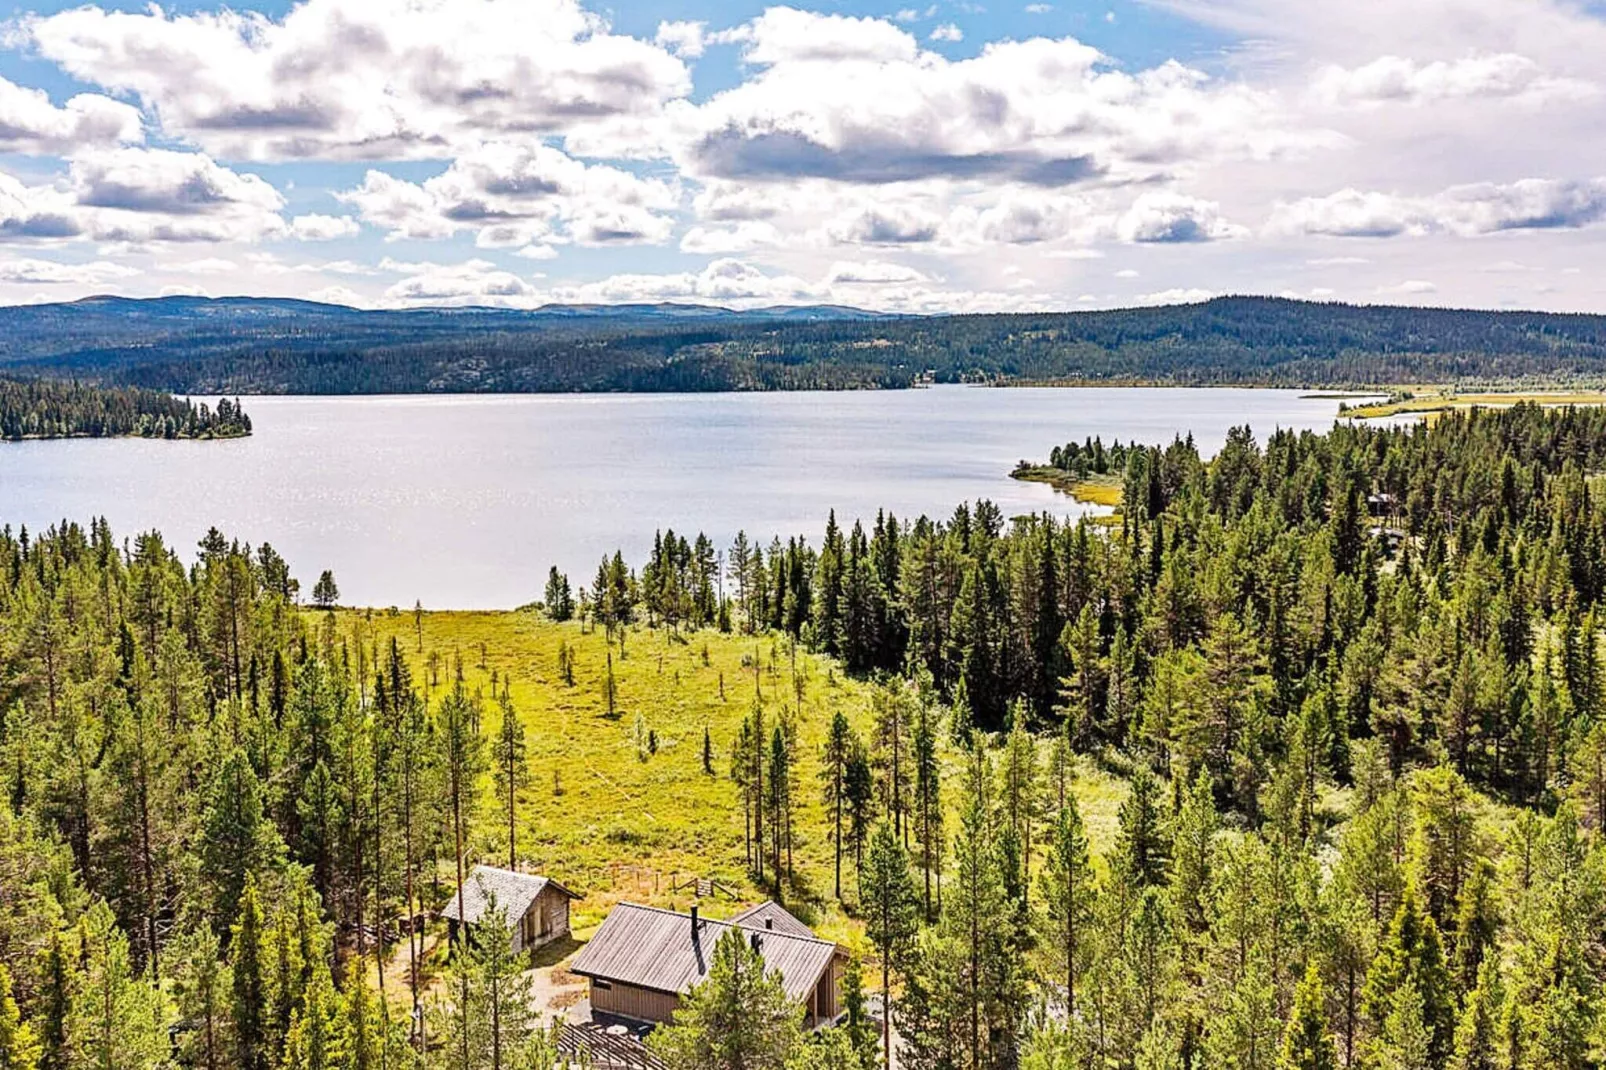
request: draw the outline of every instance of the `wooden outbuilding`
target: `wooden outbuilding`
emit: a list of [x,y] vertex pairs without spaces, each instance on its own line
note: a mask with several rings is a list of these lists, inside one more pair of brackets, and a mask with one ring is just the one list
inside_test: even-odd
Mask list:
[[503,911],[507,937],[515,954],[532,950],[570,935],[569,903],[581,897],[552,878],[477,864],[464,882],[461,897],[454,893],[439,913],[449,924],[450,937],[454,943],[466,931],[470,939],[480,939],[477,931],[493,911]]
[[821,939],[777,903],[763,903],[725,922],[701,918],[697,908],[686,914],[635,904],[621,904],[612,910],[600,928],[570,966],[571,972],[587,978],[592,1012],[652,1023],[669,1022],[686,993],[706,979],[715,946],[728,931],[737,930],[758,950],[767,971],[777,973],[788,996],[806,1009],[805,1026],[812,1029],[833,1023],[841,1012],[841,983],[848,956],[836,943]]

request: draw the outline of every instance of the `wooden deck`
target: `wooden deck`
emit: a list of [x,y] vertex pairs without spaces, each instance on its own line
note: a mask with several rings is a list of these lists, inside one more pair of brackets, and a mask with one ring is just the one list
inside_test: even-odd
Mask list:
[[665,1070],[665,1064],[659,1059],[632,1033],[612,1033],[606,1024],[595,1022],[565,1023],[561,1025],[558,1040],[558,1047],[562,1054],[585,1060],[587,1065],[597,1070]]

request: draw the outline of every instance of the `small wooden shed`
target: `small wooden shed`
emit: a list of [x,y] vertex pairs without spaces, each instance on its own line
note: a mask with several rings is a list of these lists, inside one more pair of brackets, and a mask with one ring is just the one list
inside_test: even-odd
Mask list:
[[465,929],[470,939],[478,939],[476,931],[494,910],[503,912],[512,951],[518,953],[535,949],[568,935],[570,931],[569,903],[580,896],[549,877],[512,871],[485,865],[476,865],[464,882],[461,896],[454,893],[439,913],[449,922],[450,937],[455,942]]

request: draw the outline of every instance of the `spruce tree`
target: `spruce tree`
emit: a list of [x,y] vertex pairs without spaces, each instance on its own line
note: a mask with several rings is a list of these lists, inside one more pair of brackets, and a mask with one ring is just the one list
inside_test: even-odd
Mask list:
[[1314,960],[1307,968],[1306,974],[1296,990],[1293,1008],[1284,1035],[1283,1045],[1277,1070],[1338,1070],[1338,1058],[1333,1036],[1328,1028],[1325,1010],[1325,991],[1319,970]]
[[[1429,1053],[1434,1065],[1440,1065],[1449,1055],[1455,1027],[1452,987],[1437,926],[1421,908],[1414,889],[1408,887],[1370,970],[1365,989],[1366,1012],[1379,1036],[1387,1032],[1391,1016],[1401,1016],[1395,1024],[1400,1030],[1418,1020],[1429,1038]],[[1405,1046],[1416,1042],[1402,1032],[1396,1042]],[[1410,996],[1396,995],[1407,988]]]
[[266,1070],[269,1066],[269,993],[267,951],[265,944],[265,921],[254,879],[248,877],[241,895],[237,918],[230,935],[230,961],[232,994],[230,1014],[235,1050],[235,1065],[242,1070]]

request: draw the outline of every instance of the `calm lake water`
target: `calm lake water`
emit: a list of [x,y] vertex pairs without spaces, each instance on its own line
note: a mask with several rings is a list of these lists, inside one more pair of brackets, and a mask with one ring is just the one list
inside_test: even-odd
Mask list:
[[1339,402],[1286,391],[1215,389],[1002,389],[942,387],[893,392],[664,395],[552,395],[246,399],[256,434],[231,442],[80,440],[0,444],[0,522],[37,529],[60,520],[107,516],[119,538],[155,527],[189,551],[211,525],[252,544],[269,541],[286,557],[307,591],[322,568],[333,568],[345,603],[453,608],[508,608],[539,598],[549,565],[566,569],[577,586],[589,582],[600,556],[618,547],[639,566],[658,528],[707,533],[724,549],[739,528],[763,539],[801,533],[817,543],[827,512],[834,508],[845,527],[886,507],[901,518],[947,515],[961,501],[990,497],[1009,515],[1045,510],[1071,515],[1083,507],[1046,487],[1007,478],[1016,460],[1046,458],[1051,446],[1087,436],[1161,443],[1189,431],[1207,454],[1219,448],[1229,427],[1249,423],[1261,438],[1277,427],[1330,427]]

